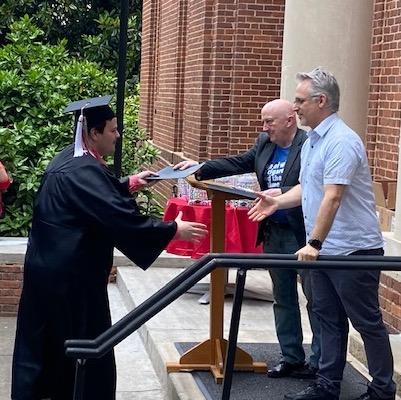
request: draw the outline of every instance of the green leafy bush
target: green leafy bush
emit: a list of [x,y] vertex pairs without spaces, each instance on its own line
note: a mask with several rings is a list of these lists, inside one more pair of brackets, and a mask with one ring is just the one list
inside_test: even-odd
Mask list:
[[[73,121],[71,115],[63,115],[63,109],[70,101],[115,92],[116,79],[112,71],[100,68],[97,63],[76,59],[70,55],[65,46],[66,42],[61,40],[57,45],[42,44],[41,39],[43,31],[34,25],[26,15],[11,25],[6,44],[0,48],[0,159],[12,175],[14,182],[5,195],[6,207],[6,217],[0,223],[0,234],[4,236],[23,236],[27,235],[31,219],[33,198],[39,186],[41,177],[49,161],[66,145],[72,142],[73,132]],[[127,105],[125,109],[127,116],[124,145],[129,153],[124,159],[124,170],[140,169],[140,165],[151,160],[154,153],[153,148],[137,150],[137,146],[145,140],[145,136],[139,130],[136,123],[138,102],[136,94],[127,99]],[[129,140],[134,144],[128,145]]]
[[[89,61],[98,61],[101,57],[108,65],[102,64],[103,68],[107,67],[115,71],[118,63],[118,29],[119,25],[118,16],[121,4],[121,0],[91,0],[87,1],[77,0],[1,0],[0,5],[0,45],[4,44],[11,25],[25,15],[29,15],[36,26],[43,30],[43,43],[54,44],[61,40],[66,40],[66,48],[72,54],[81,57],[95,57]],[[127,54],[127,71],[130,79],[138,76],[140,63],[141,23],[142,0],[128,0],[129,10],[129,24]],[[111,55],[107,61],[103,56],[107,54]]]

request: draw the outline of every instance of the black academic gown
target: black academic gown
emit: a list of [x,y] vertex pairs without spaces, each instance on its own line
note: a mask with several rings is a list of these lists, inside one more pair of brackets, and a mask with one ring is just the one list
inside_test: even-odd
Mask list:
[[[140,215],[135,202],[129,194],[127,183],[122,183],[103,165],[90,155],[73,158],[73,146],[67,146],[48,166],[35,201],[32,226],[25,260],[23,289],[19,308],[13,364],[12,400],[33,400],[45,398],[72,400],[75,362],[65,356],[64,342],[68,339],[93,339],[111,326],[107,289],[108,278],[112,264],[114,246],[120,250],[138,266],[145,269],[151,265],[176,233],[176,222],[165,223],[155,219]],[[100,360],[88,360],[84,400],[115,399],[115,369],[114,354],[110,353]]]

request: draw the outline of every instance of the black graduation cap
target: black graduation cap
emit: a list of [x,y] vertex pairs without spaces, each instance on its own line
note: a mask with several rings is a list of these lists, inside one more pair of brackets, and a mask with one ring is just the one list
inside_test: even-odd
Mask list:
[[107,96],[98,97],[76,101],[68,104],[63,113],[75,112],[77,121],[76,126],[74,153],[74,157],[79,157],[84,154],[83,143],[83,132],[86,128],[89,131],[104,121],[113,119],[115,115],[114,111],[108,105],[113,95],[105,95]]

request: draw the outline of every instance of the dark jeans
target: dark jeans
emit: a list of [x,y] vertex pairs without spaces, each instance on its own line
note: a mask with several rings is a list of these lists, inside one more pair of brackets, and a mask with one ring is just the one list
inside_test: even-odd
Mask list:
[[[346,361],[347,345],[349,327],[348,317],[356,330],[360,333],[364,343],[368,364],[369,372],[373,379],[369,385],[373,392],[380,398],[391,398],[395,391],[395,384],[393,380],[393,358],[390,346],[388,334],[383,322],[378,300],[378,292],[380,271],[371,271],[357,270],[353,271],[327,270],[313,270],[311,275],[314,294],[314,310],[320,318],[321,324],[321,356],[319,367],[318,379],[329,391],[336,395],[340,394],[340,386]],[[356,251],[353,255],[383,255],[382,249]]]
[[[280,344],[283,360],[290,363],[301,363],[305,361],[305,353],[303,347],[303,337],[297,287],[297,276],[300,274],[303,291],[308,301],[307,308],[311,327],[313,334],[311,348],[312,352],[309,362],[313,367],[317,367],[320,356],[320,324],[312,309],[312,295],[310,274],[310,270],[282,269],[270,269],[270,274],[273,284],[274,305],[273,306],[277,336]],[[300,247],[292,231],[288,225],[271,224],[267,227],[264,248],[264,252],[269,254],[294,254]]]

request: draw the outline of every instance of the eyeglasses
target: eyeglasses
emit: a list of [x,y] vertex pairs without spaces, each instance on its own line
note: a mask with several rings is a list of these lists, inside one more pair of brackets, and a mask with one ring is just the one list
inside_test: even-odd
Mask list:
[[307,97],[303,98],[296,97],[294,100],[293,104],[298,106],[303,104],[306,101],[310,99],[320,97],[320,94],[315,94],[317,95],[311,95]]

